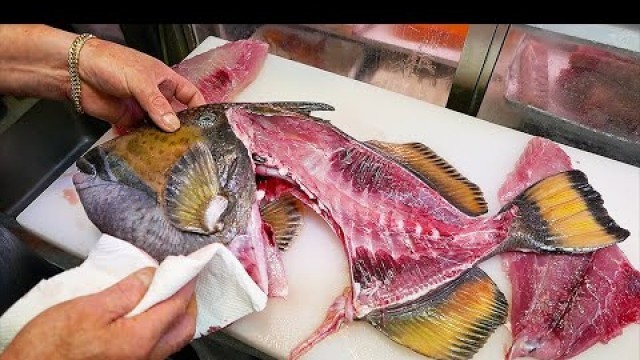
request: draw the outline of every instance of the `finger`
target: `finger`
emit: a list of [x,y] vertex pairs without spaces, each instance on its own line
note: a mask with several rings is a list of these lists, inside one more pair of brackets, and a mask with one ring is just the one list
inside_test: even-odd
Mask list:
[[180,317],[176,323],[158,342],[154,348],[150,351],[149,359],[165,359],[172,354],[176,352],[189,343],[192,338],[195,331],[195,319],[190,316],[185,314]]
[[163,335],[152,350],[149,357],[151,359],[164,359],[181,349],[190,342],[194,335],[196,327],[196,321],[197,305],[195,297],[193,295],[184,315],[181,316],[172,326],[168,332]]
[[188,80],[180,75],[176,74],[172,79],[176,83],[175,90],[173,96],[180,102],[190,107],[195,107],[206,104],[206,102],[203,96],[196,86]]
[[144,82],[131,89],[132,93],[143,109],[148,113],[150,118],[162,129],[169,132],[175,131],[180,128],[180,123],[167,98],[160,90],[158,84]]
[[88,296],[95,310],[100,312],[104,320],[110,322],[122,317],[131,311],[140,301],[145,294],[152,281],[155,271],[151,266],[137,271],[131,274],[119,282],[101,292]]
[[162,302],[157,304],[145,312],[129,319],[128,318],[132,332],[145,333],[149,338],[154,340],[154,343],[165,333],[178,318],[185,314],[187,307],[194,293],[195,285],[195,278],[187,284],[173,296]]
[[108,122],[115,126],[128,128],[140,123],[145,114],[143,110],[133,98],[124,99],[118,98],[97,92],[90,86],[83,87],[82,100],[82,105],[85,112],[90,115]]

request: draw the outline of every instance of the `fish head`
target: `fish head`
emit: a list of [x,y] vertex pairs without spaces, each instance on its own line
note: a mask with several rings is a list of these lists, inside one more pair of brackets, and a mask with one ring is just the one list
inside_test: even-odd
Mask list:
[[79,171],[72,179],[89,218],[102,231],[130,242],[146,251],[159,260],[169,255],[186,254],[212,242],[228,243],[246,229],[251,206],[255,200],[255,177],[250,156],[243,144],[237,139],[226,120],[226,106],[206,105],[177,113],[183,126],[175,133],[166,133],[149,124],[93,148],[76,162]]

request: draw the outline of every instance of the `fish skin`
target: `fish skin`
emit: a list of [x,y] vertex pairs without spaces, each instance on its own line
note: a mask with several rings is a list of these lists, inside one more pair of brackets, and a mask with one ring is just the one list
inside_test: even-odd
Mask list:
[[[267,262],[280,262],[279,258],[270,254],[265,247],[268,242],[259,217],[253,164],[247,150],[232,132],[226,119],[223,107],[213,104],[182,111],[177,114],[183,126],[175,133],[165,133],[151,125],[144,126],[96,147],[81,157],[77,163],[80,172],[73,175],[73,181],[81,201],[89,218],[101,231],[129,242],[145,251],[159,261],[170,255],[185,255],[213,242],[220,242],[229,246],[256,282],[265,292],[269,292],[267,267],[272,266]],[[224,225],[221,231],[210,234],[199,234],[178,229],[168,219],[163,203],[163,191],[172,168],[188,149],[196,143],[206,144],[216,164],[222,192],[229,200],[229,206],[220,220]],[[286,283],[270,291],[281,295],[286,294]]]

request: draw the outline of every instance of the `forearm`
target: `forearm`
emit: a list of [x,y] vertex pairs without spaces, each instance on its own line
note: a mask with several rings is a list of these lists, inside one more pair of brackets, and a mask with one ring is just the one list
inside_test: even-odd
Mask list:
[[67,63],[68,50],[76,35],[65,31],[43,25],[24,25],[0,25],[0,93],[21,96],[29,96],[61,100],[69,97],[70,85]]

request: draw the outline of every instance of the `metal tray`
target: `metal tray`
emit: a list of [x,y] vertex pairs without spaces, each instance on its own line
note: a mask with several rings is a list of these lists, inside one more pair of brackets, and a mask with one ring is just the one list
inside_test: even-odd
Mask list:
[[535,135],[546,137],[558,142],[636,166],[640,166],[640,142],[634,141],[628,138],[610,133],[596,130],[572,120],[536,107],[505,98],[508,105],[523,114],[523,131]]

